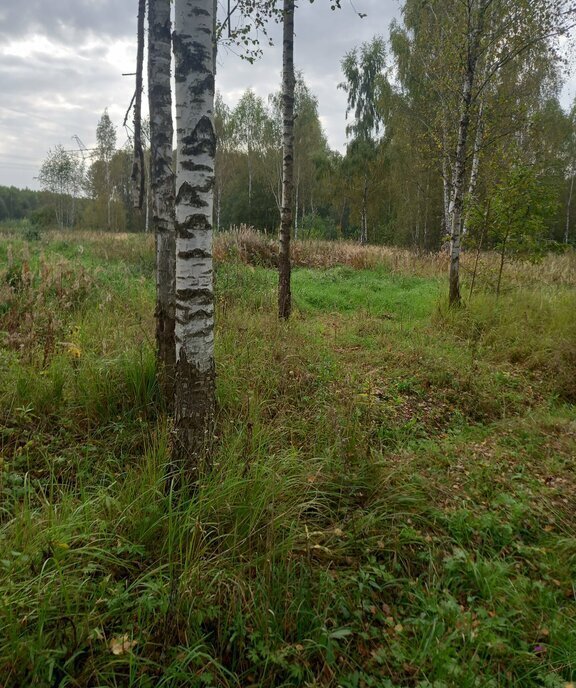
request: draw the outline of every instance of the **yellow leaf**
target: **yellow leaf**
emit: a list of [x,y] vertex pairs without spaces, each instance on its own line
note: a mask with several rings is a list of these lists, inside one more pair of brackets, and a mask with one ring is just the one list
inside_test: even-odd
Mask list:
[[110,641],[109,645],[111,652],[115,655],[121,655],[126,653],[132,650],[137,644],[137,640],[130,640],[128,634],[124,634],[124,635],[114,638]]
[[78,345],[70,343],[68,347],[68,353],[74,358],[80,358],[82,353],[81,350]]
[[80,358],[82,354],[80,347],[76,344],[72,342],[60,342],[66,349],[67,353],[73,358]]

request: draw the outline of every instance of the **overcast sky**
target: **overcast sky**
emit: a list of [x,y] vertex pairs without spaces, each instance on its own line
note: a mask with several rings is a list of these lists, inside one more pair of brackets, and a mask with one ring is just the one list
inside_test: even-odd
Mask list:
[[[136,0],[3,0],[0,13],[0,185],[39,188],[35,178],[42,160],[50,149],[59,143],[70,149],[77,147],[72,138],[76,134],[89,149],[94,144],[96,124],[106,107],[118,131],[118,145],[122,146],[128,138],[121,124],[134,90],[134,77],[123,77],[122,72],[133,72],[135,63]],[[399,16],[399,0],[343,0],[341,11],[330,11],[330,0],[316,0],[312,5],[302,0],[296,14],[295,67],[303,71],[306,81],[318,99],[320,116],[331,147],[340,149],[344,147],[346,96],[336,85],[342,80],[340,61],[347,51],[378,34],[386,36],[391,19]],[[281,64],[279,26],[272,26],[275,48],[267,48],[261,60],[252,66],[226,49],[219,50],[217,86],[228,104],[234,105],[244,90],[250,88],[263,97],[279,89]],[[568,87],[562,99],[565,105],[574,97],[574,88]],[[367,13],[367,18],[360,19],[357,12]]]

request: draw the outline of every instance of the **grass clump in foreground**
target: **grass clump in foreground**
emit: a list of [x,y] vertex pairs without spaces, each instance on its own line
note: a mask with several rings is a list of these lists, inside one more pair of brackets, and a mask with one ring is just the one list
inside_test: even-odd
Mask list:
[[403,688],[564,686],[576,680],[576,564],[574,459],[576,452],[574,293],[571,282],[519,286],[496,302],[485,292],[461,311],[448,313],[441,307],[444,286],[431,266],[404,272],[408,257],[392,264],[358,253],[338,247],[334,264],[298,269],[294,273],[295,315],[288,325],[275,319],[275,276],[259,257],[254,266],[229,257],[218,265],[218,441],[213,470],[192,499],[165,494],[162,478],[169,449],[169,429],[157,402],[152,346],[154,292],[151,247],[139,245],[140,236],[113,240],[84,234],[79,240],[48,236],[29,244],[13,239],[2,275],[1,346],[0,676],[3,686],[322,686]]

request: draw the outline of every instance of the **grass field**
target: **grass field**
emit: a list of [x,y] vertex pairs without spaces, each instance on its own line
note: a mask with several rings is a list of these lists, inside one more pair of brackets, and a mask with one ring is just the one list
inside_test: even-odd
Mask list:
[[213,470],[192,498],[165,493],[163,478],[171,430],[158,400],[154,367],[154,266],[151,237],[50,234],[29,243],[14,233],[0,238],[0,686],[252,687],[305,686],[355,688],[564,688],[576,681],[576,255],[552,256],[541,264],[507,266],[504,294],[497,301],[489,288],[496,264],[484,255],[478,292],[462,310],[446,311],[445,257],[343,245],[298,244],[295,251],[294,316],[286,325],[275,318],[276,278],[269,244],[255,238],[221,237],[217,244],[217,305],[218,438]]

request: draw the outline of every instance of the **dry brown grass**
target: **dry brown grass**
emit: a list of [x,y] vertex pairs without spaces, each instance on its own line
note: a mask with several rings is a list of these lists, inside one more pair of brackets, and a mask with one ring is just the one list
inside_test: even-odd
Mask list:
[[[358,269],[372,269],[383,267],[394,273],[432,278],[443,278],[448,272],[448,255],[444,252],[423,253],[390,246],[363,246],[351,241],[334,242],[314,240],[292,241],[293,266],[321,269],[342,265]],[[153,260],[154,238],[152,234],[82,232],[51,232],[45,237],[50,241],[72,241],[76,244],[86,243],[96,257],[111,260],[139,261],[148,263]],[[263,234],[244,224],[237,228],[215,235],[214,256],[217,263],[237,260],[250,265],[273,268],[277,266],[278,244],[275,237]],[[503,276],[503,289],[528,285],[576,287],[576,252],[571,250],[561,254],[550,254],[537,263],[518,261],[506,263]],[[499,266],[499,256],[491,252],[483,252],[479,258],[476,282],[478,289],[492,290],[496,285]],[[472,251],[461,254],[462,277],[464,282],[469,282],[473,273],[476,255]]]
[[[382,266],[395,273],[428,277],[444,277],[448,269],[448,255],[444,252],[419,253],[406,249],[388,246],[362,246],[354,242],[307,241],[292,241],[292,257],[294,266],[325,269],[342,264],[357,269],[373,269]],[[536,264],[526,261],[517,261],[504,265],[503,286],[518,286],[526,284],[576,286],[576,252],[570,251],[563,254],[551,254]],[[238,259],[248,264],[274,268],[277,264],[277,240],[243,225],[239,229],[219,234],[215,240],[214,253],[216,260],[223,261]],[[480,257],[477,270],[477,283],[479,287],[490,288],[496,284],[499,266],[499,255],[485,251]],[[464,280],[469,280],[473,272],[476,258],[474,252],[463,252],[462,257],[462,272]]]

